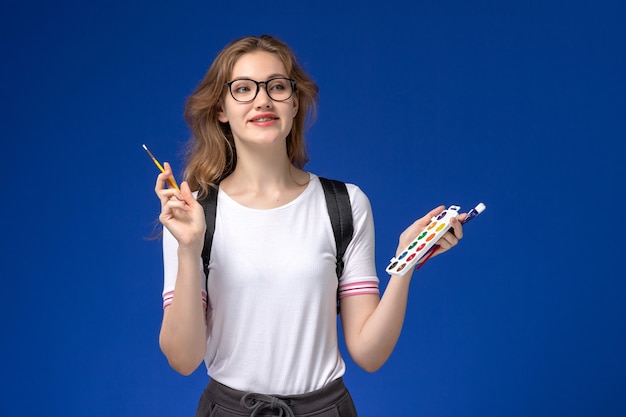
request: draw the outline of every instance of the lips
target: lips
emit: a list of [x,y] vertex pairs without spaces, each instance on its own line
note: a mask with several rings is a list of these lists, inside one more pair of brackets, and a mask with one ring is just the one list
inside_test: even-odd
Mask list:
[[268,121],[278,120],[278,118],[276,115],[268,113],[264,113],[266,114],[261,114],[254,116],[251,120],[250,118],[250,122],[257,123],[270,122]]

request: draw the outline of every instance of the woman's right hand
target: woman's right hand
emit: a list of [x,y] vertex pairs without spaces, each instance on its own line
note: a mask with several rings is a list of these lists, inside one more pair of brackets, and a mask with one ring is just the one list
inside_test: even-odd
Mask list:
[[202,207],[194,197],[186,181],[181,184],[180,188],[180,192],[174,188],[166,188],[165,184],[168,178],[173,178],[172,170],[168,162],[164,162],[164,172],[157,177],[155,192],[160,200],[161,204],[161,212],[159,218],[160,222],[168,229],[177,240],[181,249],[186,248],[197,251],[200,253],[204,244],[204,237],[206,226],[204,211]]

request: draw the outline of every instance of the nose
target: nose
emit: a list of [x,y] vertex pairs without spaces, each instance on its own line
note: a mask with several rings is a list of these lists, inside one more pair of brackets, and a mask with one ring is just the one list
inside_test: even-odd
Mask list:
[[258,86],[258,90],[259,90],[256,97],[254,101],[256,106],[259,107],[270,107],[271,105],[272,100],[267,92],[267,84],[264,82],[260,82]]

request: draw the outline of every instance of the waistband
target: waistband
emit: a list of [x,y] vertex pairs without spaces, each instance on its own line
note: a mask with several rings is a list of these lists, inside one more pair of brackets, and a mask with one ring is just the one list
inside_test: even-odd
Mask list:
[[279,410],[279,415],[289,417],[321,411],[336,404],[345,398],[349,394],[342,378],[338,378],[319,390],[297,395],[270,395],[236,390],[211,379],[206,389],[206,393],[210,395],[215,403],[234,411],[251,416],[261,416],[273,409]]

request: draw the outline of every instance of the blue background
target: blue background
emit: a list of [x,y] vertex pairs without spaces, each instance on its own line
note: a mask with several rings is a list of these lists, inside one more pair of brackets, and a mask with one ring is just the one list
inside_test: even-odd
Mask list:
[[379,372],[368,375],[349,360],[346,378],[361,416],[626,416],[626,287],[623,273],[626,127],[626,3],[619,1],[422,1],[269,3],[239,2],[61,1],[57,2],[2,0],[0,11],[0,138],[0,168],[3,180],[1,273],[3,285],[0,416],[191,416],[207,379],[203,366],[188,378],[171,371],[158,347],[161,306],[162,273],[160,241],[149,241],[160,208],[152,190],[157,171],[140,146],[145,142],[159,159],[171,161],[179,175],[182,169],[180,151],[189,134],[182,118],[183,104],[219,50],[228,42],[243,35],[271,33],[290,43],[321,89],[319,119],[308,134],[312,172],[358,184],[370,197],[376,221],[378,266],[382,289],[389,280],[383,270],[395,249],[399,232],[436,205],[460,204],[465,210],[483,200],[488,210],[465,228],[465,238],[454,251],[433,260],[413,277],[405,327],[393,356]]

